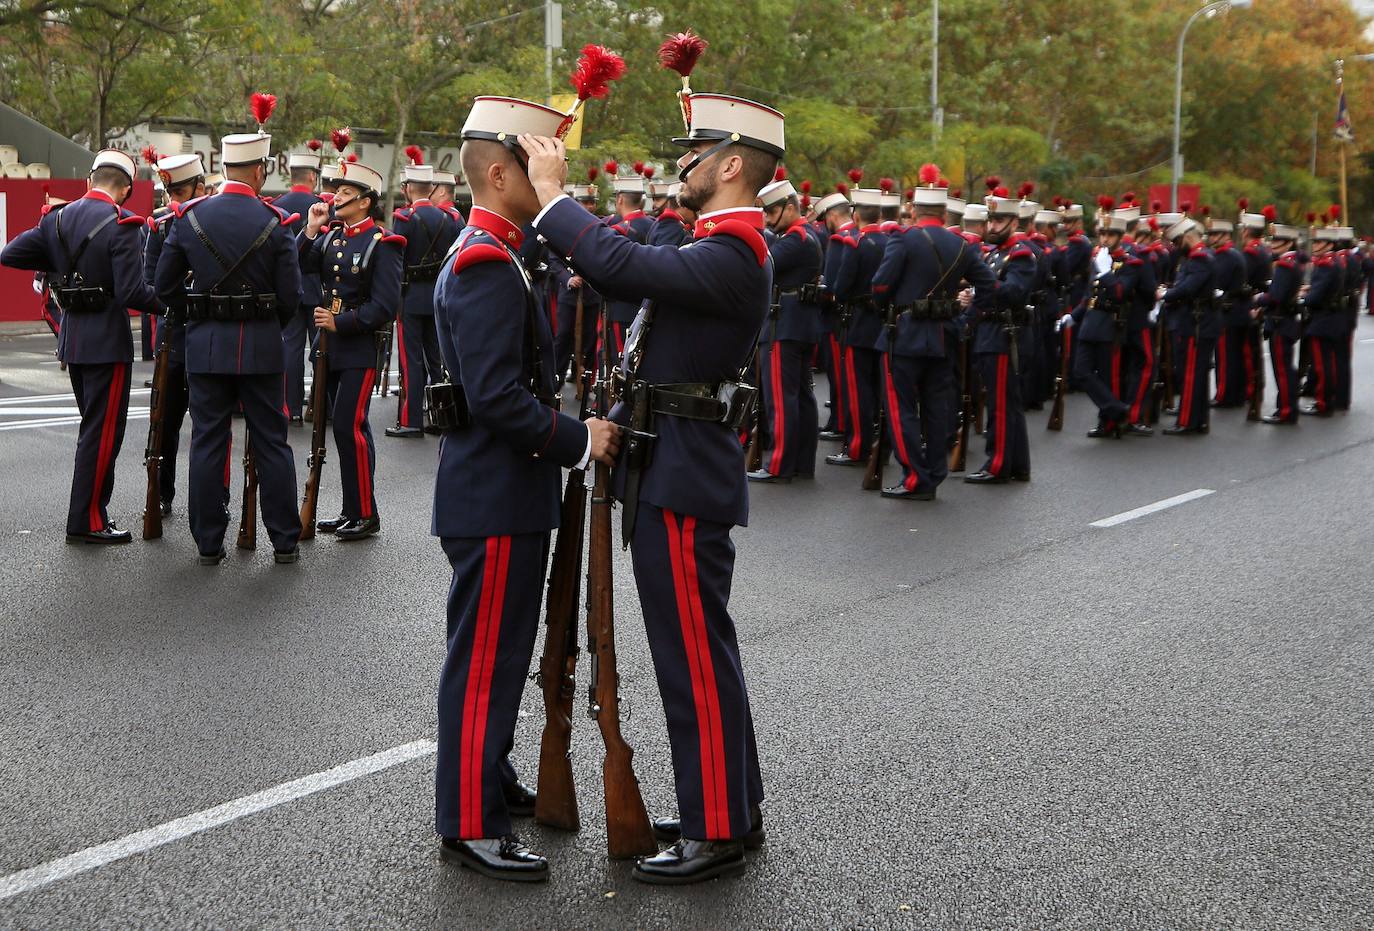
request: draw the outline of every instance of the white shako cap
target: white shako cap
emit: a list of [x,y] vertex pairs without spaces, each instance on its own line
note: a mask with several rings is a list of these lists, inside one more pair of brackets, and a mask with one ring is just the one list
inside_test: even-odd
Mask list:
[[461,139],[477,139],[500,142],[512,148],[519,147],[516,138],[523,133],[546,137],[556,137],[568,114],[544,105],[516,98],[493,96],[479,96],[474,99],[472,108],[461,132]]
[[650,181],[648,184],[648,193],[653,197],[658,198],[676,196],[676,192],[673,188],[677,182],[671,181]]
[[1198,224],[1187,216],[1184,216],[1168,228],[1165,234],[1168,239],[1172,240],[1177,239],[1189,232],[1199,229]]
[[1113,211],[1113,216],[1119,215],[1123,217],[1128,224],[1137,222],[1141,219],[1142,211],[1138,205],[1131,205],[1119,208]]
[[404,166],[403,179],[406,182],[414,182],[428,184],[434,183],[434,171],[432,166],[428,165],[422,165],[408,164]]
[[879,206],[883,208],[896,208],[901,206],[902,196],[899,191],[880,191]]
[[1274,239],[1297,241],[1300,236],[1300,232],[1298,228],[1292,225],[1275,223],[1271,228],[1270,236]]
[[1169,212],[1167,213],[1159,213],[1155,217],[1160,230],[1166,231],[1166,236],[1168,229],[1179,222],[1184,216],[1184,214],[1175,212]]
[[962,218],[965,226],[971,223],[985,223],[988,218],[988,209],[984,204],[976,203],[971,203],[966,205]]
[[967,207],[967,202],[962,198],[950,197],[946,196],[945,207],[947,213],[956,216],[963,216]]
[[815,203],[814,208],[815,213],[818,218],[822,216],[830,210],[843,205],[849,205],[850,201],[844,193],[838,192],[834,192],[823,197]]
[[1061,207],[1062,213],[1063,219],[1082,219],[1084,215],[1083,205],[1075,203]]
[[630,177],[617,177],[612,180],[612,189],[614,193],[633,193],[642,194],[646,193],[646,187],[644,179],[638,176]]
[[1325,242],[1338,242],[1340,238],[1338,227],[1319,227],[1314,232],[1314,240]]
[[437,170],[437,169],[432,172],[432,182],[437,185],[444,185],[453,186],[456,182],[455,176],[452,172]]
[[271,134],[260,133],[231,134],[221,138],[221,159],[224,165],[231,166],[251,165],[268,159],[270,155]]
[[1206,232],[1229,233],[1234,232],[1234,224],[1229,220],[1212,217],[1206,221]]
[[1062,219],[1060,215],[1057,211],[1053,210],[1039,209],[1034,216],[1034,221],[1037,224],[1050,225],[1058,225]]
[[1356,238],[1354,227],[1342,226],[1336,228],[1337,232],[1337,241],[1345,243],[1346,242],[1353,243]]
[[598,193],[595,185],[570,183],[565,185],[564,190],[571,197],[578,200],[594,200],[598,198]]
[[690,128],[687,136],[674,138],[673,142],[680,146],[689,147],[700,142],[717,142],[728,140],[759,149],[779,157],[785,155],[784,114],[772,108],[743,98],[711,93],[693,93],[687,98],[690,108]]
[[1040,204],[1036,202],[1028,200],[1021,200],[1018,204],[1017,215],[1019,220],[1032,220],[1040,209]]
[[164,186],[171,186],[183,183],[205,174],[200,156],[195,154],[168,156],[157,161],[156,165],[157,175]]
[[319,172],[321,166],[322,158],[318,153],[312,152],[305,153],[294,153],[289,156],[288,163],[288,169],[311,169]]
[[1006,197],[992,196],[987,199],[988,216],[993,217],[1019,217],[1020,203],[1017,199]]
[[111,167],[119,170],[128,176],[131,182],[136,177],[137,169],[133,158],[126,153],[115,149],[101,149],[95,156],[92,166],[92,171],[102,167]]
[[1242,213],[1240,225],[1243,229],[1263,230],[1266,225],[1266,221],[1263,214],[1251,213]]
[[1135,217],[1131,208],[1120,208],[1112,211],[1106,218],[1100,229],[1107,231],[1124,233]]
[[384,180],[380,172],[358,161],[359,162],[342,162],[337,180],[339,184],[346,184],[379,194],[384,191]]
[[321,171],[321,179],[325,181],[337,181],[340,175],[339,167],[339,163],[329,163],[324,166]]
[[764,207],[767,208],[786,201],[789,197],[796,196],[797,192],[789,180],[785,179],[771,182],[759,191],[758,196]]
[[936,186],[919,186],[914,189],[912,203],[916,206],[939,207],[947,207],[949,199],[947,189]]
[[855,206],[878,207],[882,206],[882,191],[876,188],[872,189],[857,188],[852,190],[852,199]]
[[675,198],[679,197],[684,186],[681,181],[671,181],[668,186],[669,190],[667,196]]

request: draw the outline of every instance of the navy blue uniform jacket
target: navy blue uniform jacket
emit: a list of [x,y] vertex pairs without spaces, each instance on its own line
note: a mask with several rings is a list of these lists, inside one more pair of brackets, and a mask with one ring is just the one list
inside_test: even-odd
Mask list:
[[[1013,234],[1006,242],[985,253],[985,259],[996,281],[993,299],[985,304],[974,303],[961,318],[975,325],[972,351],[976,353],[1008,353],[1009,346],[1005,315],[1009,312],[1022,315],[1030,297],[1036,274],[1036,255],[1023,240],[1023,235]],[[1027,325],[1023,320],[1019,325],[1023,328]]]
[[[175,221],[180,204],[175,204],[162,213],[149,218],[144,248],[144,279],[150,288],[154,288],[156,270],[166,238],[170,233],[170,227]],[[158,341],[167,343],[169,363],[184,365],[185,353],[185,320],[167,321],[159,330]]]
[[[310,208],[316,203],[324,202],[321,198],[304,185],[295,185],[288,192],[273,199],[271,203],[288,215],[296,215],[296,220],[288,225],[293,236],[299,234],[306,224]],[[324,304],[322,288],[318,274],[310,273],[301,273],[301,305],[311,309]]]
[[405,314],[432,316],[434,312],[434,295],[437,276],[426,280],[408,271],[411,267],[424,264],[431,265],[444,259],[456,238],[460,228],[449,214],[426,199],[422,199],[394,212],[394,232],[405,237],[404,263],[407,279],[403,291],[402,309]]
[[[1192,332],[1195,326],[1194,301],[1202,301],[1205,309],[1215,287],[1212,253],[1203,244],[1197,244],[1177,266],[1173,285],[1164,293],[1163,302],[1167,327],[1172,332]],[[1200,308],[1202,317],[1198,327],[1198,335],[1204,338],[1215,338],[1220,333],[1219,314]]]
[[[639,245],[607,228],[569,198],[563,198],[551,204],[536,222],[537,230],[570,264],[604,293],[611,285],[642,294],[655,303],[652,331],[648,334],[639,376],[651,383],[708,383],[734,379],[749,358],[769,305],[773,274],[762,236],[762,210],[747,208],[715,213],[698,219],[693,242],[681,248]],[[717,523],[746,525],[748,506],[743,449],[736,434],[725,424],[658,415],[653,426],[658,437],[641,478],[640,501]],[[617,488],[623,488],[623,470],[616,469]]]
[[[647,244],[649,235],[654,225],[654,220],[641,210],[635,210],[621,217],[617,216],[610,217],[606,222],[609,227],[632,242],[639,244]],[[602,291],[610,298],[609,315],[612,322],[627,325],[633,321],[641,305],[643,298],[643,294],[635,294],[623,289],[617,293]]]
[[[929,298],[953,301],[966,281],[975,288],[973,308],[980,311],[991,305],[997,285],[994,275],[983,260],[980,246],[968,243],[961,235],[951,232],[934,218],[920,218],[915,226],[889,235],[881,264],[872,282],[874,296],[884,305],[904,305]],[[958,311],[956,307],[949,320],[916,320],[907,312],[897,318],[896,345],[889,350],[898,356],[943,358],[956,335]],[[888,351],[885,330],[877,348]]]
[[824,247],[806,222],[799,220],[785,232],[774,239],[768,248],[773,260],[774,283],[780,292],[777,318],[763,328],[762,341],[789,340],[812,344],[819,339],[821,330],[820,309],[816,304],[803,302],[797,289],[806,284],[814,284],[820,276]]
[[1310,314],[1304,335],[1330,339],[1344,338],[1348,329],[1340,310],[1339,302],[1343,288],[1344,271],[1334,253],[1329,252],[1313,257],[1309,290],[1299,303]]
[[674,211],[669,208],[662,211],[656,219],[648,237],[648,245],[663,245],[682,246],[688,239],[688,228],[680,216]]
[[878,348],[881,339],[885,343],[882,318],[874,305],[864,299],[874,297],[874,278],[883,262],[885,252],[890,242],[901,234],[883,234],[878,224],[872,224],[857,230],[857,239],[852,236],[842,237],[839,242],[842,249],[832,290],[837,302],[855,302],[849,309],[849,317],[845,332],[845,345],[868,349]]
[[404,237],[389,233],[368,217],[351,228],[336,220],[312,241],[302,232],[297,238],[301,269],[319,273],[325,296],[324,306],[329,307],[336,296],[340,298],[344,309],[335,317],[336,332],[328,340],[328,365],[331,370],[372,368],[376,366],[377,350],[376,332],[387,326],[395,317],[401,307],[401,283]]
[[143,278],[141,258],[143,218],[116,206],[111,198],[100,190],[91,190],[83,198],[54,209],[45,208],[38,225],[18,235],[0,251],[0,264],[14,268],[63,275],[68,273],[68,252],[58,239],[58,220],[61,216],[61,237],[73,255],[90,231],[113,212],[118,216],[98,232],[79,259],[77,268],[88,287],[103,287],[112,295],[106,309],[90,313],[66,313],[59,333],[58,358],[70,364],[103,364],[133,361],[133,348],[128,309],[153,312],[158,308],[155,296]]
[[[516,254],[524,239],[518,227],[484,208],[473,206],[468,225],[460,233],[436,284],[435,321],[440,347],[450,378],[464,389],[472,424],[442,434],[430,532],[439,537],[482,537],[546,532],[558,526],[560,514],[561,468],[578,464],[587,447],[588,427],[538,401],[529,387],[536,378],[543,394],[556,395],[560,380],[552,366],[552,336],[547,316],[534,308],[530,283]],[[537,345],[541,363],[536,369],[530,341]],[[588,221],[597,222],[587,212],[577,208]]]

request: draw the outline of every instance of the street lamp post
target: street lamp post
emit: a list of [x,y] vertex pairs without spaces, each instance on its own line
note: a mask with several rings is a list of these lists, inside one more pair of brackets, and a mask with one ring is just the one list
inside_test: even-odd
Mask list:
[[1217,0],[1198,9],[1187,21],[1179,37],[1177,45],[1173,138],[1173,154],[1171,168],[1171,178],[1170,209],[1175,212],[1178,207],[1178,186],[1181,174],[1180,163],[1182,87],[1184,43],[1189,29],[1196,20],[1203,16],[1210,16],[1217,12],[1226,12],[1233,8],[1242,9],[1251,7],[1254,0]]

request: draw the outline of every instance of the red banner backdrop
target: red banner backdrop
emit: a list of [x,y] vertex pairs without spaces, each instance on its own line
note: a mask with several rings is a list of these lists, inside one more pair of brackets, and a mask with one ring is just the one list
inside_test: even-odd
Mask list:
[[[1179,183],[1178,188],[1178,205],[1191,204],[1194,209],[1202,203],[1199,185]],[[1149,189],[1149,204],[1157,201],[1163,205],[1164,212],[1176,212],[1171,209],[1170,200],[1170,185],[1166,184],[1151,185]]]
[[[46,195],[67,200],[77,199],[85,193],[87,186],[85,179],[18,180],[0,179],[0,246],[37,224]],[[41,319],[39,295],[33,291],[33,273],[0,266],[0,322],[29,321],[37,322]],[[153,190],[151,181],[136,181],[133,193],[125,207],[141,215],[147,215],[152,208]]]

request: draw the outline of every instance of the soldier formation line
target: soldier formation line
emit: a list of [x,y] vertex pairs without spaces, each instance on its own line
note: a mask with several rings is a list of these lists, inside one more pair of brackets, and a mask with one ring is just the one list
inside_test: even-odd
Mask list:
[[[633,876],[649,883],[688,883],[739,872],[764,839],[762,778],[728,595],[735,557],[730,530],[748,521],[747,482],[784,483],[815,476],[820,440],[840,443],[825,464],[863,469],[862,487],[893,499],[930,500],[952,471],[977,485],[1031,480],[1030,412],[1043,410],[1049,430],[1063,428],[1065,393],[1082,389],[1099,411],[1092,438],[1150,437],[1162,413],[1176,416],[1163,434],[1206,434],[1212,408],[1244,408],[1251,419],[1279,426],[1348,409],[1355,318],[1374,269],[1336,209],[1299,227],[1240,201],[1235,222],[1186,203],[1173,213],[1128,194],[1096,203],[1096,244],[1086,236],[1084,207],[1055,197],[1052,210],[988,177],[986,198],[967,201],[928,164],[904,195],[889,178],[865,189],[858,169],[822,197],[786,178],[782,112],[743,98],[691,91],[687,80],[706,43],[689,31],[663,43],[660,62],[683,77],[677,180],[655,180],[656,166],[590,166],[586,183],[570,183],[563,137],[585,100],[604,96],[625,65],[604,47],[587,46],[571,79],[579,97],[572,113],[509,97],[477,97],[462,131],[461,169],[472,197],[466,218],[453,200],[458,182],[408,147],[403,206],[382,226],[383,175],[351,154],[347,129],[332,134],[338,157],[326,164],[318,142],[290,159],[291,191],[263,199],[274,97],[253,95],[256,131],[222,138],[223,178],[208,179],[198,156],[147,153],[170,202],[146,220],[124,209],[138,166],[125,152],[98,152],[83,199],[50,206],[0,254],[2,264],[36,271],[81,415],[66,531],[68,543],[129,543],[107,512],[129,404],[133,344],[128,310],[144,311],[145,348],[154,355],[143,538],[158,538],[174,507],[179,431],[191,415],[187,520],[205,567],[226,559],[234,414],[243,414],[244,495],[237,545],[255,548],[258,502],[277,563],[291,564],[316,531],[354,542],[379,533],[371,402],[388,391],[393,342],[400,386],[389,438],[441,437],[431,525],[451,565],[446,659],[440,676],[436,819],[440,856],[497,879],[543,880],[550,865],[512,834],[513,816],[575,831],[580,823],[569,760],[585,545],[590,709],[605,740],[604,794],[609,855],[638,858]],[[678,817],[648,819],[619,723],[610,581],[611,501],[618,500],[672,746]],[[536,792],[522,785],[508,759],[547,580],[546,636],[537,676],[547,709]],[[316,520],[331,422],[338,468],[339,516]],[[305,494],[299,497],[289,430],[309,419],[312,430]],[[814,369],[828,373],[828,422],[812,388]],[[600,171],[614,192],[614,214],[598,215]],[[981,466],[965,468],[972,434],[987,436]],[[563,383],[575,383],[579,416],[559,411]],[[1264,342],[1268,341],[1274,405],[1267,414]],[[886,460],[898,463],[897,481],[882,487]]]

